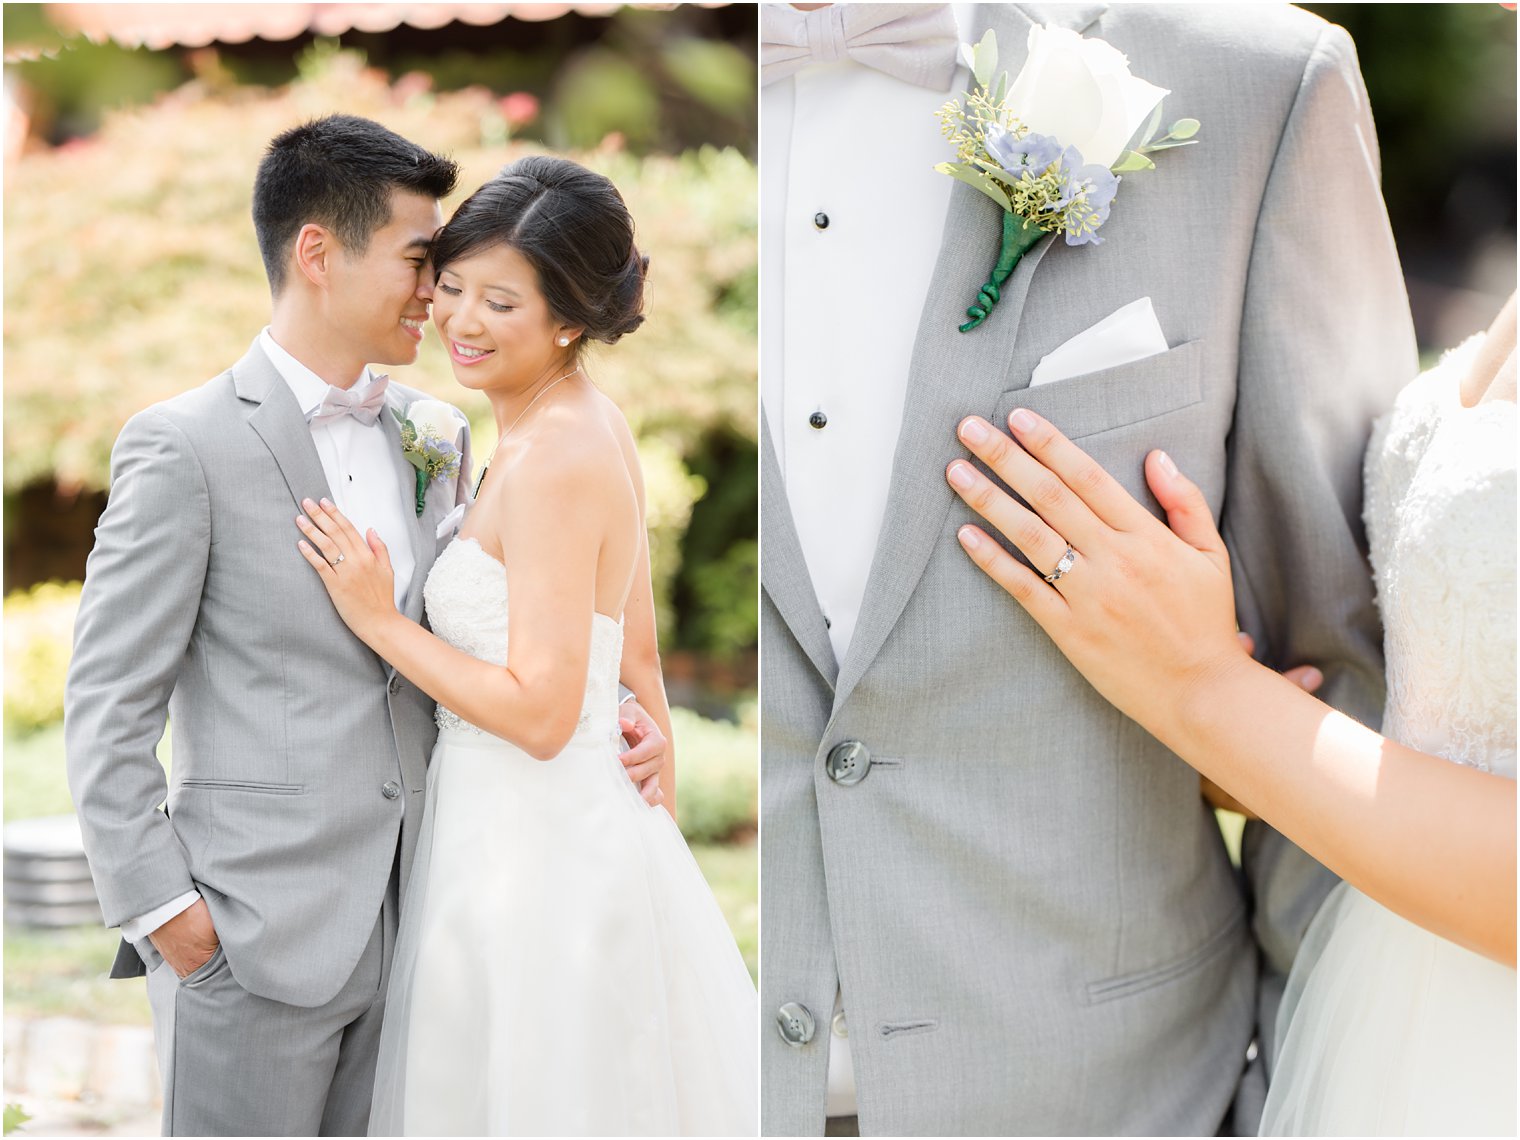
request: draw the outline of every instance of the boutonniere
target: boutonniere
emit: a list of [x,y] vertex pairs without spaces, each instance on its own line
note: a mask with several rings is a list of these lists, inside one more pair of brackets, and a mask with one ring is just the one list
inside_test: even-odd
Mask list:
[[411,404],[404,413],[393,406],[391,410],[400,427],[403,456],[416,471],[415,506],[416,514],[420,517],[424,512],[426,491],[429,483],[435,480],[458,477],[460,467],[460,454],[457,444],[462,425],[454,409],[447,403],[435,400],[419,400]]
[[997,60],[996,38],[990,29],[974,48],[963,44],[962,57],[975,76],[976,86],[964,100],[951,100],[939,112],[943,132],[956,151],[956,161],[937,164],[935,169],[976,187],[1004,209],[1001,245],[995,268],[959,328],[964,333],[980,324],[999,300],[1001,288],[1023,255],[1046,236],[1062,232],[1068,245],[1098,244],[1123,174],[1155,168],[1148,154],[1189,144],[1200,127],[1197,119],[1180,119],[1158,140],[1162,100],[1170,92],[1131,75],[1126,57],[1111,45],[1066,29],[1036,26],[1030,30],[1028,59],[1010,88],[1006,71],[993,83]]

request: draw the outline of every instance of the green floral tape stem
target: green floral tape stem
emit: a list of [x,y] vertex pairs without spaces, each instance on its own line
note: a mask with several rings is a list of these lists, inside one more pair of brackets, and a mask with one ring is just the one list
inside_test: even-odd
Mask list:
[[999,301],[1001,289],[1022,257],[1041,239],[1050,236],[1048,232],[1012,213],[1005,211],[1003,215],[1003,231],[999,257],[988,280],[979,290],[976,302],[966,310],[969,321],[959,326],[959,331],[965,333],[980,325]]
[[428,472],[424,469],[419,469],[415,471],[416,481],[415,509],[418,517],[422,515],[425,509],[425,499],[429,478]]

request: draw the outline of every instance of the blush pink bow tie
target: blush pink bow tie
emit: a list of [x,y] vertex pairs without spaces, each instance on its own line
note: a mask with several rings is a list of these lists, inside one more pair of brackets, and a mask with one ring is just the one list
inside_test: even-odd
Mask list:
[[317,424],[334,421],[346,415],[366,426],[372,425],[376,422],[385,403],[385,396],[389,381],[388,375],[375,375],[362,396],[355,395],[354,390],[345,390],[329,386],[320,408],[308,417],[308,424]]
[[793,74],[811,63],[849,59],[909,83],[935,90],[949,90],[957,67],[958,29],[949,4],[900,4],[838,3],[806,13],[786,4],[766,3],[760,5],[762,30],[762,86]]

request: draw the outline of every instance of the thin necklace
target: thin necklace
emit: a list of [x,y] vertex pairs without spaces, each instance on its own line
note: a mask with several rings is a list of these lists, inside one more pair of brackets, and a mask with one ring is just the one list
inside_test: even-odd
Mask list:
[[503,433],[493,449],[492,455],[483,465],[473,493],[473,498],[478,498],[480,490],[491,461],[498,450],[518,424],[538,400],[557,384],[571,377],[581,369],[578,363],[573,369],[545,385],[529,402]]

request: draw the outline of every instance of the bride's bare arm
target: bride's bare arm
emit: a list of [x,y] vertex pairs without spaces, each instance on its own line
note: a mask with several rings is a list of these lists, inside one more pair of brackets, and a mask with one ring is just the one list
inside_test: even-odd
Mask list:
[[[493,517],[478,521],[500,539],[508,570],[510,636],[506,666],[481,661],[453,647],[396,611],[392,600],[389,558],[373,531],[368,542],[329,504],[310,504],[304,553],[323,579],[343,620],[363,641],[423,691],[467,721],[517,745],[540,760],[557,756],[573,734],[581,709],[587,675],[598,557],[606,533],[607,474],[585,448],[544,446],[535,449],[534,461],[515,465],[491,505]],[[339,551],[345,558],[335,567],[331,564]]]
[[620,670],[622,683],[631,689],[666,738],[665,759],[658,779],[663,798],[660,803],[676,819],[675,745],[658,646],[647,537],[646,533],[636,556],[635,575],[624,612],[624,644]]
[[1355,886],[1415,923],[1505,964],[1516,963],[1516,783],[1393,743],[1322,703],[1290,681],[1251,660],[1236,638],[1229,559],[1202,495],[1160,451],[1146,458],[1146,479],[1167,514],[1170,528],[1154,518],[1093,460],[1038,416],[1012,422],[1017,444],[977,416],[962,424],[965,444],[1039,513],[1029,511],[964,460],[953,463],[946,475],[969,505],[1014,542],[1037,567],[1055,567],[1069,543],[1080,552],[1071,571],[1052,587],[975,526],[962,527],[961,540],[974,562],[1018,601],[1100,693],[1220,787]]
[[645,488],[635,440],[621,412],[608,400],[605,406],[608,423],[618,441],[623,460],[634,491],[640,528],[640,544],[634,559],[633,576],[624,611],[624,637],[620,673],[620,681],[632,691],[666,738],[664,762],[659,779],[663,807],[676,819],[675,749],[668,700],[665,690],[659,649],[649,553]]

